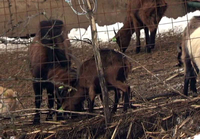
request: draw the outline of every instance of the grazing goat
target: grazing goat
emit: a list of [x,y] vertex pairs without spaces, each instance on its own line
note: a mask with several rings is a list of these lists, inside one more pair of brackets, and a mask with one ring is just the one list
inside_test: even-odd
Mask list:
[[[69,57],[66,53],[70,53],[69,50],[70,43],[67,34],[68,36],[65,26],[62,21],[58,20],[50,20],[46,21],[41,21],[39,26],[40,30],[36,35],[34,39],[32,44],[30,45],[29,50],[30,67],[32,75],[33,76],[35,80],[33,83],[33,87],[35,94],[35,106],[36,108],[40,108],[42,99],[42,93],[45,88],[47,90],[48,98],[48,107],[49,109],[53,108],[54,104],[54,84],[50,81],[50,77],[51,78],[55,79],[55,75],[53,78],[53,74],[55,73],[60,74],[56,72],[58,72],[58,68],[60,68],[62,72],[62,73],[67,72],[71,65],[71,62]],[[36,112],[33,123],[36,124],[40,123],[40,114],[38,110],[36,110]],[[49,111],[46,120],[52,120],[53,118],[53,112]],[[64,80],[68,80],[68,77],[67,79]],[[70,82],[66,82],[69,83],[70,85]]]
[[[115,90],[115,103],[113,108],[113,112],[117,111],[116,110],[120,95],[119,90],[123,91],[124,95],[124,111],[126,111],[128,106],[129,106],[129,102],[130,86],[124,83],[123,83],[126,79],[131,69],[131,63],[121,54],[120,53],[110,49],[102,49],[101,51],[100,49],[101,58],[104,70],[106,84],[107,84],[108,91],[111,90]],[[70,94],[69,98],[66,99],[62,106],[63,109],[68,110],[73,110],[77,111],[82,109],[82,103],[85,99],[86,95],[89,95],[89,112],[93,111],[94,100],[97,94],[101,94],[101,89],[100,85],[94,56],[88,60],[83,63],[80,68],[78,85],[77,86],[77,91]]]
[[17,98],[17,92],[12,90],[13,89],[10,89],[4,88],[0,86],[0,113],[6,113],[12,111],[14,111],[16,109],[18,101]]
[[186,96],[188,95],[188,86],[190,82],[190,90],[196,93],[197,91],[196,86],[196,82],[197,74],[199,73],[200,65],[200,43],[200,16],[194,16],[190,21],[184,31],[182,41],[182,54],[181,58],[184,65],[185,78],[184,81],[184,89],[183,91]]
[[[140,39],[140,30],[144,28],[146,41],[146,46],[147,52],[151,52],[151,49],[154,48],[155,42],[155,38],[157,30],[158,25],[165,12],[167,8],[167,3],[163,0],[129,0],[128,3],[127,12],[127,16],[124,22],[124,26],[118,31],[118,33],[115,32],[115,36],[117,43],[119,46],[122,52],[125,52],[129,45],[133,33],[136,32],[136,53],[140,53],[140,44],[141,46]],[[150,31],[150,37],[149,34],[149,29]]]
[[[52,82],[55,88],[55,93],[57,100],[57,109],[60,109],[62,105],[62,104],[67,96],[68,93],[75,89],[77,82],[77,73],[76,69],[70,68],[63,68],[60,66],[56,66],[58,67],[49,70],[47,78],[48,79]],[[57,120],[63,120],[62,113],[57,113]]]

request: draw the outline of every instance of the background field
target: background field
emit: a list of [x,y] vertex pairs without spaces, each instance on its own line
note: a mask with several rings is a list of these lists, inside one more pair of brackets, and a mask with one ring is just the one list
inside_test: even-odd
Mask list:
[[[180,45],[182,32],[187,23],[186,18],[189,19],[194,15],[198,15],[200,12],[196,12],[175,20],[164,17],[159,26],[159,29],[156,40],[156,48],[149,54],[145,52],[144,39],[142,39],[142,46],[141,53],[135,55],[135,37],[133,36],[131,43],[125,54],[131,58],[130,60],[133,66],[133,68],[128,78],[127,83],[131,86],[131,90],[133,97],[131,101],[135,104],[140,104],[151,105],[145,101],[146,98],[155,97],[161,94],[172,93],[176,91],[182,93],[184,77],[183,76],[183,67],[177,67],[177,46]],[[28,132],[32,138],[43,138],[42,136],[31,133],[35,131],[39,133],[44,130],[51,130],[53,125],[54,126],[60,125],[60,123],[51,123],[45,122],[45,113],[42,117],[42,125],[32,125],[34,103],[34,94],[32,86],[32,77],[29,68],[28,51],[28,47],[31,40],[24,39],[20,39],[21,42],[24,42],[28,44],[0,44],[0,59],[1,63],[0,70],[0,85],[17,91],[18,93],[19,104],[16,110],[31,109],[28,112],[22,111],[15,114],[16,118],[9,117],[0,119],[0,135],[5,133],[11,135],[15,135],[18,137]],[[122,24],[117,24],[105,28],[98,27],[99,34],[100,48],[105,48],[118,49],[117,43],[107,41],[114,36],[113,31],[113,27],[117,29],[121,27]],[[82,42],[72,41],[72,47],[71,45],[72,54],[78,58],[82,62],[90,58],[93,54],[92,46]],[[69,33],[70,39],[75,37],[81,39],[86,38],[90,39],[90,28],[88,28],[86,33],[83,29],[74,29]],[[89,121],[87,115],[74,120],[70,119],[66,122],[68,127],[79,125],[81,120]],[[172,102],[173,100],[181,98],[180,96],[176,97],[170,97],[166,99],[162,99],[154,103],[156,105],[163,102]],[[47,96],[45,91],[43,94],[43,99],[42,108],[47,108]],[[195,129],[191,134],[187,133],[184,137],[196,134],[199,130],[198,122],[195,123]],[[59,133],[61,139],[64,135],[64,131],[70,129],[63,128],[59,128],[59,131],[63,129],[63,133]],[[168,131],[168,125],[165,133],[167,136],[169,131],[169,139],[172,134],[173,130]],[[97,108],[101,107],[101,102],[97,98],[96,103]],[[87,133],[79,135],[82,138],[87,138]],[[96,123],[102,124],[102,121],[97,118]],[[101,109],[94,112],[102,114],[102,109]],[[197,87],[199,92],[199,79],[197,82]],[[171,105],[167,111],[173,111]],[[177,122],[168,121],[169,125]],[[122,113],[119,108],[117,115]],[[112,101],[113,93],[111,92],[110,96]],[[128,112],[132,112],[134,110],[129,108]],[[115,119],[114,126],[118,119]],[[13,40],[8,37],[8,41]],[[83,127],[87,123],[82,123]],[[44,133],[44,137],[49,135]],[[127,116],[127,122],[130,117]],[[71,135],[71,131],[67,134]],[[119,135],[119,139],[123,134]],[[73,136],[77,139],[77,135]],[[76,67],[76,66],[73,62],[73,66]],[[114,130],[113,126],[111,131]],[[22,115],[22,117],[16,117]],[[55,130],[58,130],[56,127]]]

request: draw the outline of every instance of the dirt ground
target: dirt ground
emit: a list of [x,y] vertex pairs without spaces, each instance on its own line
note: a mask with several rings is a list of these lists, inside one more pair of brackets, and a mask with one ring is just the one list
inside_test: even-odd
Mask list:
[[[183,71],[183,68],[175,67],[177,63],[177,46],[180,42],[181,38],[181,34],[174,34],[173,31],[168,31],[170,32],[164,34],[158,35],[156,42],[156,46],[152,53],[146,53],[143,45],[141,49],[141,53],[135,55],[135,43],[133,39],[128,49],[125,54],[126,54],[133,59],[130,59],[131,63],[132,61],[133,69],[129,76],[127,82],[131,87],[132,94],[138,98],[134,101],[137,103],[137,100],[160,94],[167,93],[172,91],[171,87],[178,91],[182,92],[183,88],[183,76],[179,76],[167,81],[168,78],[178,73]],[[18,96],[19,102],[17,110],[34,108],[34,94],[32,86],[31,75],[29,69],[29,65],[27,47],[20,48],[10,51],[5,49],[0,51],[0,59],[1,63],[0,70],[0,85],[18,91]],[[29,132],[33,131],[31,123],[32,123],[33,117],[32,115],[19,119],[17,118],[13,121],[7,120],[5,123],[5,120],[0,120],[3,126],[0,127],[0,133],[2,134],[3,130],[5,130],[14,129],[21,125],[20,132]],[[92,47],[84,43],[74,43],[73,41],[72,46],[72,54],[82,61],[84,61],[92,56],[93,52]],[[100,42],[100,47],[104,48],[119,49],[115,43],[104,43]],[[44,91],[42,108],[47,108],[47,97]],[[37,129],[41,129],[48,125],[44,123],[39,126],[33,126]],[[14,132],[19,132],[14,130],[13,130],[13,134],[15,134]],[[45,120],[45,116],[44,116],[42,120],[43,121]],[[22,111],[19,115],[24,113]],[[197,87],[200,85],[197,83]],[[11,123],[14,122],[15,124]]]

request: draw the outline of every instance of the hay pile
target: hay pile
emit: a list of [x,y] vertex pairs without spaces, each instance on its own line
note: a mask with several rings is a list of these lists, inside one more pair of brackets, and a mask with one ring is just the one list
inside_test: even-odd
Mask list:
[[[21,139],[33,139],[44,138],[48,139],[57,138],[59,139],[66,138],[72,139],[77,138],[134,138],[173,138],[184,138],[193,136],[200,132],[200,128],[199,126],[200,122],[199,118],[200,108],[200,96],[195,97],[185,98],[178,98],[174,99],[171,97],[158,97],[151,100],[142,103],[134,104],[132,105],[138,108],[134,109],[129,109],[128,112],[124,113],[118,111],[118,113],[112,116],[111,123],[106,127],[103,115],[99,114],[90,118],[86,112],[80,113],[80,117],[76,119],[72,120],[68,120],[59,122],[42,122],[40,130],[38,127],[40,126],[31,127],[31,130],[29,132],[25,132],[25,124],[21,125],[15,123],[15,128],[11,129],[4,128],[4,136],[7,137],[13,135]],[[44,123],[46,124],[44,127]],[[82,120],[78,119],[81,118]]]

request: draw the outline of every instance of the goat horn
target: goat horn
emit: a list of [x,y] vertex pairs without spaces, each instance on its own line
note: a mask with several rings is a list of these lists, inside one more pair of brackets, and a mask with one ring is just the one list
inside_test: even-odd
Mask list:
[[115,28],[113,28],[113,30],[115,34],[116,37],[117,34],[115,30]]
[[115,35],[111,40],[110,38],[109,42],[116,42],[116,36],[117,34],[114,27],[113,30],[115,34]]

